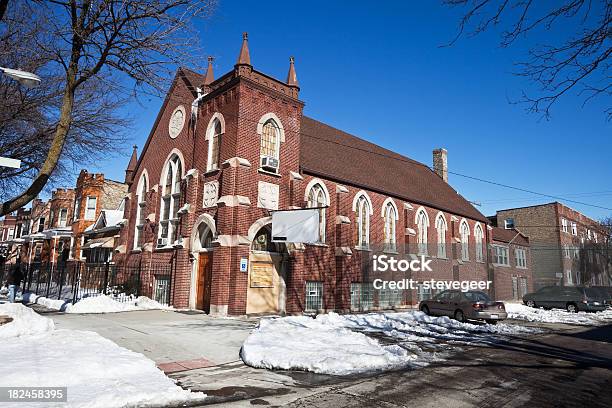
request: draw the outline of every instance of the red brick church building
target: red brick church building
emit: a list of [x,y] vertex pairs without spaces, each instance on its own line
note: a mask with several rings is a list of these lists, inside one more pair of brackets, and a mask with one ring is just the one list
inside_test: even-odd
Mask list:
[[[401,308],[433,294],[421,288],[412,291],[373,290],[370,260],[373,253],[385,253],[432,259],[433,272],[412,273],[413,279],[488,280],[487,219],[447,183],[446,150],[434,150],[434,169],[305,116],[293,59],[285,82],[271,77],[252,67],[245,33],[237,62],[231,71],[215,79],[211,61],[205,76],[179,68],[139,158],[134,154],[126,172],[129,189],[124,216],[129,221],[122,230],[120,253],[114,258],[125,265],[172,264],[172,303],[175,307],[201,309],[214,314],[288,313],[367,310]],[[282,244],[271,242],[271,215],[274,210],[322,206],[319,244]],[[157,286],[165,277],[152,275],[146,285]]]

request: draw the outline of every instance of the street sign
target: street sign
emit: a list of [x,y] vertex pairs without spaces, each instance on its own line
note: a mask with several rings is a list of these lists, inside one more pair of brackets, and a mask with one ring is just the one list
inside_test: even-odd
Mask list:
[[0,167],[20,168],[21,164],[20,160],[3,157],[0,157]]
[[247,272],[248,264],[248,259],[246,258],[241,258],[240,263],[240,272]]

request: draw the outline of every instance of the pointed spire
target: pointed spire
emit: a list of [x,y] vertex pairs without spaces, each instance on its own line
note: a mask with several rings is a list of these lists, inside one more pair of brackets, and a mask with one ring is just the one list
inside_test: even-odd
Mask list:
[[137,154],[137,146],[133,144],[133,151],[129,162],[127,167],[125,171],[125,183],[129,185],[131,185],[133,181],[133,177],[136,167],[138,159]]
[[251,65],[250,58],[250,56],[248,46],[248,33],[244,31],[243,36],[243,40],[240,52],[236,66],[237,65]]
[[214,80],[214,75],[212,63],[214,59],[212,56],[208,56],[208,67],[206,73],[206,75],[204,81],[204,85],[206,86],[211,84]]
[[298,82],[296,73],[294,65],[294,58],[292,55],[290,58],[290,64],[289,71],[287,77],[286,83],[290,86],[300,87],[299,86],[299,82]]
[[137,162],[137,145],[133,145],[133,150],[130,161],[128,165],[128,169],[131,170],[135,170]]

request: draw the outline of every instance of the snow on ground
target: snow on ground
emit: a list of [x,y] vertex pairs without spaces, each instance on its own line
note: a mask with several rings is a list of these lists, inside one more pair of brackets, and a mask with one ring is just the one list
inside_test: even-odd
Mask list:
[[534,322],[559,323],[565,323],[583,325],[598,325],[607,322],[612,322],[612,310],[610,309],[601,312],[591,313],[584,312],[572,313],[562,309],[555,309],[547,310],[540,308],[532,308],[522,304],[514,303],[505,303],[506,309],[509,318],[529,321]]
[[[295,369],[333,375],[345,375],[388,370],[403,367],[419,367],[444,358],[459,345],[492,344],[501,336],[540,333],[539,329],[501,323],[497,325],[461,323],[446,317],[433,317],[414,311],[399,313],[375,313],[352,315],[339,315],[335,313],[319,315],[314,319],[305,316],[263,319],[243,344],[240,356],[247,365],[262,368]],[[392,345],[384,345],[374,338],[382,334]]]
[[43,333],[50,331],[54,329],[54,322],[50,319],[41,316],[29,308],[17,303],[9,303],[0,305],[0,315],[7,315],[13,318],[12,322],[6,324],[0,325],[0,339],[13,338],[21,336]]
[[173,308],[163,305],[147,297],[143,296],[120,302],[115,300],[111,297],[104,295],[86,297],[74,304],[67,300],[62,300],[50,299],[30,293],[25,293],[24,300],[25,303],[36,303],[44,306],[50,309],[62,311],[69,313],[109,313],[129,311],[158,309],[169,310]]
[[314,319],[304,316],[261,320],[259,326],[246,340],[241,351],[241,357],[246,364],[261,368],[297,369],[335,375],[345,375],[362,372],[379,370],[404,366],[415,360],[415,356],[409,356],[406,350],[398,346],[382,346],[379,342],[364,335],[345,328],[327,324],[321,319]]
[[[204,400],[205,395],[182,389],[160,371],[153,362],[141,354],[127,350],[93,332],[69,330],[54,330],[52,321],[19,304],[1,304],[0,314],[10,315],[15,320],[0,327],[0,352],[3,368],[0,372],[0,386],[39,387],[48,386],[67,387],[68,407],[96,407],[105,408],[135,406],[157,406],[176,405]],[[41,407],[40,403],[20,402],[19,407]],[[54,406],[46,402],[44,406]]]

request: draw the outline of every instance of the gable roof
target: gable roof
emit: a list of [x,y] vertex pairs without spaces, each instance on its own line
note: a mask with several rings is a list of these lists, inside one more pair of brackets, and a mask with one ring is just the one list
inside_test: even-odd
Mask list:
[[497,227],[492,227],[492,240],[495,241],[508,243],[512,242],[513,244],[529,246],[529,242],[528,238],[521,234],[518,230],[514,229],[508,229]]
[[137,171],[143,159],[162,116],[168,103],[171,99],[171,96],[179,78],[182,78],[186,83],[187,88],[191,91],[195,98],[197,96],[197,92],[196,88],[203,82],[205,77],[202,75],[183,67],[179,67],[171,84],[167,92],[161,107],[157,115],[154,123],[150,131],[134,169],[134,173]]
[[328,179],[378,192],[413,203],[421,204],[483,222],[489,223],[486,217],[477,210],[448,184],[428,167],[423,164],[342,131],[310,118],[303,116],[301,124],[301,139],[300,158],[301,170],[306,173],[323,177]]
[[123,211],[117,210],[102,209],[98,218],[93,224],[86,228],[85,232],[89,232],[94,231],[98,232],[102,230],[113,229],[118,229],[120,226],[120,222],[123,221]]

